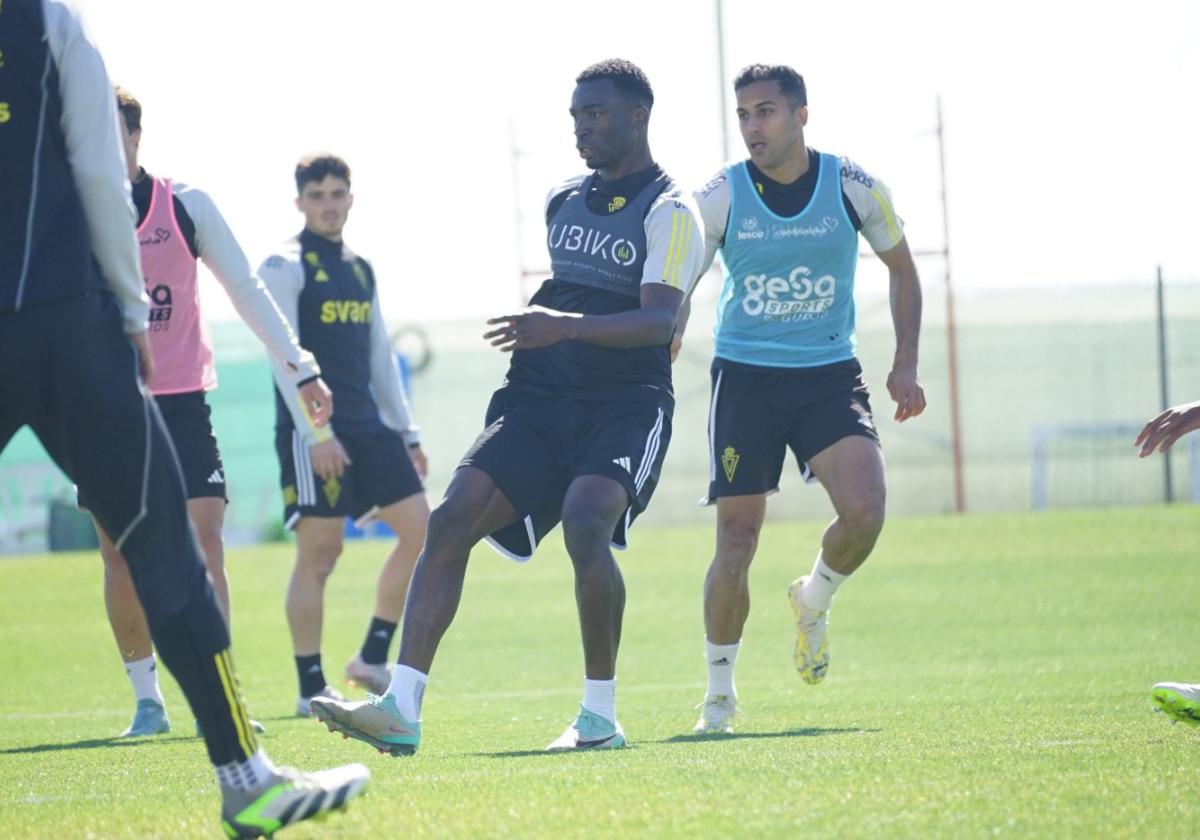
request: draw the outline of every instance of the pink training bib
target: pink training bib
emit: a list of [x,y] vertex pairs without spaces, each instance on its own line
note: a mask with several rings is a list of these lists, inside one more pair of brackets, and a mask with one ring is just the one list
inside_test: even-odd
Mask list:
[[200,316],[197,263],[181,233],[176,219],[171,180],[154,178],[149,211],[137,231],[146,290],[150,300],[149,327],[149,342],[156,371],[150,383],[150,391],[158,396],[214,389],[217,382],[210,335]]

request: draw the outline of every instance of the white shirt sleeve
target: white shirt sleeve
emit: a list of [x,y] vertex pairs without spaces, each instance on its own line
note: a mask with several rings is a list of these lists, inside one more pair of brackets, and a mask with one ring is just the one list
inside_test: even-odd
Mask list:
[[135,232],[136,214],[131,199],[114,91],[101,56],[84,28],[76,9],[58,0],[45,0],[43,5],[49,50],[58,69],[60,95],[63,103],[62,126],[69,164],[82,204],[90,236],[92,250],[102,272],[122,308],[125,333],[132,334],[147,330],[148,307]]
[[545,200],[543,211],[543,217],[548,212],[551,204],[557,196],[561,195],[580,186],[587,176],[585,175],[578,175],[570,178],[552,188],[548,193]]
[[704,237],[700,220],[700,213],[692,196],[676,187],[666,191],[657,198],[646,216],[645,225],[647,248],[641,284],[660,283],[679,289],[685,296],[689,294],[701,273],[701,267],[705,252]]
[[[297,248],[294,260],[280,254],[269,256],[259,268],[258,274],[274,301],[281,316],[294,333],[298,317],[298,301],[304,286],[304,272]],[[328,439],[333,435],[328,425],[320,428],[313,426],[300,400],[296,385],[296,375],[271,356],[272,370],[277,387],[292,418],[295,429],[300,433],[305,446]],[[336,413],[336,401],[333,409]]]
[[704,226],[705,252],[702,264],[701,273],[707,272],[715,257],[716,253],[723,244],[731,205],[731,189],[726,168],[722,168],[703,188],[694,194]]
[[223,286],[240,316],[264,344],[276,365],[289,373],[292,385],[320,375],[320,371],[311,354],[300,347],[295,333],[260,278],[252,274],[247,258],[212,199],[201,190],[175,183],[174,190],[194,224],[197,248],[200,258]]
[[372,302],[370,332],[370,385],[383,423],[403,436],[405,443],[411,447],[420,443],[419,429],[413,421],[391,343],[381,311],[377,289]]
[[880,253],[895,247],[904,238],[903,221],[895,212],[890,191],[883,182],[868,173],[847,157],[839,159],[842,189],[862,223],[861,233],[875,252]]

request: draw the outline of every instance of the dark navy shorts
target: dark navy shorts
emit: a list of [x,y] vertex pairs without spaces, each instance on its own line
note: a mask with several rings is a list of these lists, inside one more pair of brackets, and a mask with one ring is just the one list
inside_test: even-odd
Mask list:
[[225,477],[221,456],[211,423],[211,408],[208,404],[204,392],[187,393],[158,396],[155,399],[167,427],[181,467],[188,498],[213,497],[227,499]]
[[777,491],[787,450],[792,449],[805,481],[813,480],[807,461],[843,438],[856,435],[879,441],[860,364],[854,359],[812,368],[777,368],[749,365],[716,358],[712,366],[712,392],[709,423],[710,469],[709,502],[719,497],[762,494]]
[[612,535],[612,546],[623,550],[627,545],[627,532],[638,515],[645,510],[657,484],[671,434],[672,398],[650,393],[637,400],[598,401],[533,395],[502,388],[494,394],[486,414],[486,427],[459,464],[485,471],[521,515],[519,521],[488,536],[488,542],[503,554],[517,561],[530,559],[538,543],[559,524],[565,495],[572,481],[583,475],[601,475],[617,481],[626,491],[630,503]]
[[302,516],[324,517],[351,517],[360,527],[371,520],[378,510],[421,492],[424,488],[408,454],[407,446],[399,433],[379,423],[369,424],[335,424],[334,431],[351,461],[339,479],[323,480],[312,471],[309,449],[295,429],[279,429],[276,433],[276,449],[280,464],[285,526],[291,529]]

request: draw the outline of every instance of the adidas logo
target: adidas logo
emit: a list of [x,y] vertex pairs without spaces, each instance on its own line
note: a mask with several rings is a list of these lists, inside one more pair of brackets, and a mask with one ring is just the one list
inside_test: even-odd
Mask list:
[[387,631],[382,629],[378,629],[372,633],[372,637],[377,638],[388,639],[389,635]]
[[613,462],[619,466],[627,472],[632,473],[631,466],[631,457],[620,457],[613,459]]
[[713,666],[726,666],[731,665],[727,657],[722,657],[717,660],[710,663]]
[[315,664],[310,667],[306,673],[311,674],[320,673],[322,670],[322,666],[318,664]]
[[220,469],[216,469],[207,479],[207,483],[218,484],[224,483],[224,478]]

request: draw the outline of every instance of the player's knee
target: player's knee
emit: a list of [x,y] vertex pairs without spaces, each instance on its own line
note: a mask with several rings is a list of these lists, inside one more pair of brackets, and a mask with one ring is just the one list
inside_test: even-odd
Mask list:
[[456,548],[465,540],[468,529],[466,525],[469,521],[469,510],[463,505],[448,497],[429,514],[423,533],[427,553]]
[[848,532],[861,542],[873,544],[883,527],[885,516],[885,506],[883,494],[871,494],[844,506],[839,512],[839,518]]
[[333,572],[342,551],[342,540],[324,540],[303,547],[299,554],[299,566],[309,575],[318,581],[323,583]]
[[576,565],[583,559],[599,553],[607,554],[610,549],[614,525],[609,519],[600,512],[593,509],[582,508],[564,511],[562,524],[566,546]]
[[718,563],[722,565],[748,566],[752,560],[758,546],[759,530],[756,524],[733,522],[735,523],[722,523],[718,536]]

